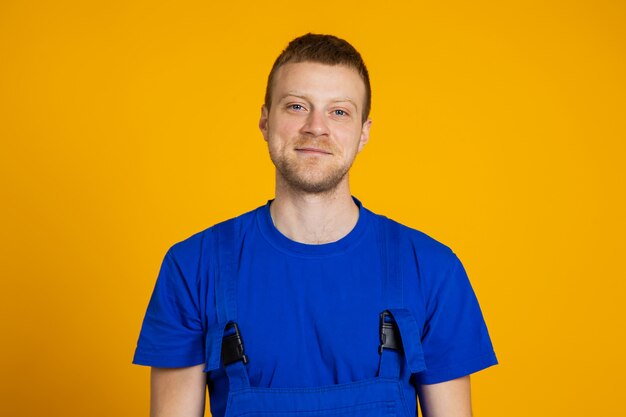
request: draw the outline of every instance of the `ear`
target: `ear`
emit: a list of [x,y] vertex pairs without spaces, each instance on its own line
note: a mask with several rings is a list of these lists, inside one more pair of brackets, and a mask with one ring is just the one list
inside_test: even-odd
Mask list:
[[263,136],[265,141],[268,141],[268,124],[269,112],[265,104],[261,108],[261,114],[259,122],[259,127]]
[[369,140],[370,130],[372,122],[372,121],[373,120],[369,119],[363,124],[362,128],[358,148],[358,152],[362,152],[361,151]]

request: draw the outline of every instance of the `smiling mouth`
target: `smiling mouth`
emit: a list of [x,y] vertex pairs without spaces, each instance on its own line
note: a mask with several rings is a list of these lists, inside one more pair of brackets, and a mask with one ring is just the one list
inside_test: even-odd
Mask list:
[[324,150],[322,149],[306,147],[307,148],[296,148],[295,150],[300,153],[311,154],[327,155],[331,155],[333,153]]

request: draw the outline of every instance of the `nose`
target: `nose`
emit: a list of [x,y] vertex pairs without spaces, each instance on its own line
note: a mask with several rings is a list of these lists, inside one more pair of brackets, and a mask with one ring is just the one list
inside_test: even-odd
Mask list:
[[302,133],[309,134],[317,137],[318,136],[329,135],[329,130],[327,122],[324,112],[313,109],[308,115],[305,123],[302,127]]

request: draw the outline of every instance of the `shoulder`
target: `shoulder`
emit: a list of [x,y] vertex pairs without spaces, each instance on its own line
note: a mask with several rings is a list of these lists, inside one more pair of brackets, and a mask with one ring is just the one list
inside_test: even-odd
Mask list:
[[427,234],[421,231],[398,222],[385,216],[372,213],[378,223],[384,226],[390,227],[395,229],[397,238],[399,241],[399,247],[403,257],[414,258],[422,263],[441,266],[451,266],[458,261],[457,257],[450,247]]
[[214,244],[218,231],[223,231],[229,233],[234,233],[235,238],[243,236],[246,232],[254,223],[257,213],[263,206],[260,207],[233,218],[225,220],[194,234],[183,240],[176,243],[170,247],[166,256],[175,259],[184,263],[198,261],[202,258],[208,256]]

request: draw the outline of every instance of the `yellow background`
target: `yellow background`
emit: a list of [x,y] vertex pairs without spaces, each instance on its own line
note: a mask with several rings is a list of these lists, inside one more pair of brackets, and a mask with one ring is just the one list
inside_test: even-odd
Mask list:
[[148,414],[148,369],[130,365],[140,326],[162,257],[170,245],[221,220],[259,206],[273,196],[273,170],[257,126],[266,77],[273,60],[291,38],[309,31],[344,36],[360,50],[369,66],[373,87],[372,139],[352,170],[353,191],[369,208],[424,231],[452,247],[463,260],[482,305],[501,364],[473,376],[474,411],[477,416],[611,416],[623,414],[624,379],[626,186],[626,4],[622,1],[450,1],[430,2],[326,1],[188,2],[116,1],[3,1],[0,5],[0,228],[2,235],[0,251],[0,414],[4,416],[139,416]]

